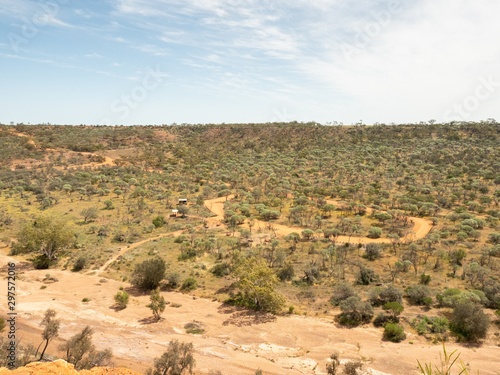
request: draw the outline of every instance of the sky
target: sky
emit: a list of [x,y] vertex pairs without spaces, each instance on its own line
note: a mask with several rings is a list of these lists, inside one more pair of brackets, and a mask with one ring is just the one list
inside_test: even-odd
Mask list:
[[0,123],[105,124],[257,123],[294,121],[353,124],[472,121],[500,118],[500,1],[495,0],[116,0],[0,0]]

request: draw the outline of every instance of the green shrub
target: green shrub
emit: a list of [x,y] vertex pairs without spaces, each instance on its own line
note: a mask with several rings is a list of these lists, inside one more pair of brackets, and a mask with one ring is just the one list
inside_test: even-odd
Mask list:
[[87,258],[83,256],[80,256],[75,262],[72,269],[73,272],[77,272],[81,270],[86,267],[87,262]]
[[381,256],[381,245],[376,243],[370,243],[366,245],[366,247],[365,254],[362,256],[366,259],[372,261],[379,259]]
[[206,331],[205,330],[199,322],[193,321],[194,322],[186,323],[184,327],[186,331],[186,333],[193,334],[202,334]]
[[339,318],[340,323],[346,325],[358,325],[362,323],[366,323],[370,321],[373,316],[373,309],[369,302],[362,301],[359,297],[350,297],[340,303],[340,308],[342,312]]
[[214,276],[218,277],[222,277],[226,276],[230,274],[230,265],[227,263],[218,263],[220,264],[216,264],[210,271]]
[[277,274],[278,278],[282,281],[288,281],[292,280],[295,275],[295,270],[293,264],[289,262],[287,262],[283,268],[279,270]]
[[197,289],[197,283],[196,279],[192,278],[187,278],[187,280],[186,278],[182,284],[181,289],[181,290],[185,291],[189,291]]
[[443,334],[449,329],[449,322],[447,318],[441,317],[430,317],[424,316],[418,319],[414,319],[411,324],[419,334],[423,335],[428,333]]
[[393,323],[388,323],[385,325],[384,334],[384,338],[390,341],[398,343],[399,342],[403,341],[406,337],[403,326]]
[[409,302],[415,305],[419,305],[430,306],[432,305],[433,301],[431,297],[432,293],[428,287],[423,285],[418,285],[416,284],[406,289],[406,297],[408,298]]
[[356,293],[353,287],[347,282],[341,282],[337,284],[336,284],[333,289],[333,294],[331,298],[330,299],[330,303],[331,301],[332,305],[337,306],[343,301],[350,297],[352,297],[356,295]]
[[129,301],[129,294],[125,291],[121,292],[117,292],[117,293],[114,297],[115,302],[118,308],[122,309],[126,308]]
[[360,269],[356,283],[359,285],[369,285],[373,282],[377,280],[377,278],[373,270],[365,267],[361,265]]
[[490,319],[484,312],[482,307],[472,302],[458,302],[454,308],[450,325],[450,330],[457,335],[460,339],[473,342],[486,337],[487,332],[490,324]]
[[377,306],[383,305],[389,302],[395,302],[402,303],[402,299],[403,293],[401,289],[397,287],[392,284],[388,284],[384,287],[375,287],[371,289],[368,293],[369,297],[369,300],[372,305]]
[[166,265],[164,260],[158,257],[159,258],[155,258],[146,260],[139,264],[135,266],[135,269],[133,273],[131,282],[136,286],[143,289],[152,290],[157,288],[165,277]]
[[181,277],[179,273],[177,272],[171,272],[171,273],[167,275],[166,280],[168,283],[168,287],[171,288],[177,288],[181,283],[180,279]]
[[420,277],[420,284],[424,285],[428,285],[429,284],[431,280],[431,276],[429,275],[421,274]]
[[398,317],[404,310],[404,308],[400,303],[396,302],[387,302],[383,307],[383,309],[389,312],[392,320],[394,321],[398,321]]
[[197,254],[196,249],[192,248],[193,247],[189,247],[185,249],[184,249],[178,257],[178,258],[179,261],[183,261],[191,259],[196,257]]
[[158,216],[152,220],[152,224],[153,224],[155,228],[159,228],[165,225],[165,220],[164,216]]
[[373,322],[374,326],[377,327],[382,327],[391,320],[390,316],[381,312],[375,318]]
[[371,238],[380,238],[382,234],[382,229],[374,226],[370,228],[369,231],[368,237]]
[[183,243],[187,239],[185,235],[180,235],[174,239],[174,243]]

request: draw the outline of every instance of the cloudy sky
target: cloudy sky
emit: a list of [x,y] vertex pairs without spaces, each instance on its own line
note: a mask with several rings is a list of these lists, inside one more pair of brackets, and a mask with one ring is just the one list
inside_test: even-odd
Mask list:
[[500,1],[496,0],[196,0],[0,0],[0,122],[79,124],[145,124],[304,121],[356,123],[441,121],[500,120],[500,21]]

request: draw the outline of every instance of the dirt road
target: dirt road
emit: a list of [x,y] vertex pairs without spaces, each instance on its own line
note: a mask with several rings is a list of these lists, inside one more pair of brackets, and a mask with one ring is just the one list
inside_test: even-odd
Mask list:
[[[409,234],[401,238],[401,242],[412,241],[423,238],[429,233],[432,228],[432,225],[430,221],[422,218],[410,217],[409,219],[413,222],[413,226]],[[298,233],[307,228],[295,227],[290,227],[285,225],[262,221],[263,220],[254,220],[254,228],[267,228],[271,227],[275,234],[281,236],[286,236],[294,232]],[[234,199],[234,194],[226,197],[221,197],[205,201],[205,206],[217,216],[210,219],[220,221],[224,220],[224,201]],[[350,236],[337,236],[334,241],[341,243],[356,243],[360,244],[377,243],[391,243],[390,239],[386,238],[373,239],[364,237]],[[339,201],[331,200],[327,200],[327,203],[336,205]],[[367,208],[367,212],[368,214],[372,212],[371,208]],[[246,222],[243,227],[248,228],[248,223]]]

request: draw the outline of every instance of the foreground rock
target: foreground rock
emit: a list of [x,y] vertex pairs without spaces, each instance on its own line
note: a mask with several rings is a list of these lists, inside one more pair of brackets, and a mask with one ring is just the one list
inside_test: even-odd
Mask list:
[[89,370],[83,370],[79,372],[75,370],[73,365],[68,363],[63,360],[58,360],[56,361],[47,363],[37,362],[31,363],[24,367],[11,371],[5,368],[0,368],[0,375],[55,375],[100,375],[104,374],[109,375],[140,375],[142,374],[123,368],[108,368],[100,367]]

